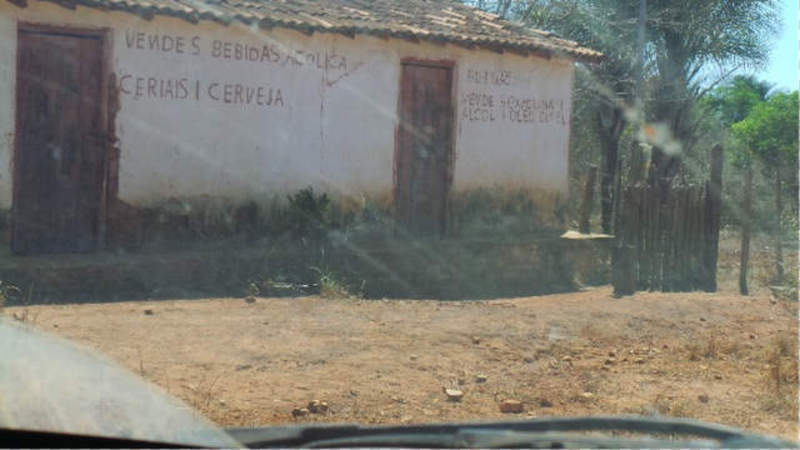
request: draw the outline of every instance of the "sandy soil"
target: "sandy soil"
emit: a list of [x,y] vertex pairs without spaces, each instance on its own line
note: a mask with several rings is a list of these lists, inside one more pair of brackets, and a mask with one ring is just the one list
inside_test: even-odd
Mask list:
[[[212,420],[224,426],[250,426],[297,422],[412,423],[557,415],[610,414],[662,414],[691,417],[797,439],[797,304],[758,296],[642,293],[622,299],[613,299],[609,287],[570,294],[476,302],[331,300],[318,298],[260,298],[250,304],[241,299],[221,299],[5,308],[5,315],[28,313],[28,319],[43,328],[95,348],[201,410]],[[316,399],[329,403],[328,412],[297,417],[291,413]],[[519,415],[502,414],[498,404],[507,398],[523,401],[526,411]],[[442,388],[454,388],[464,392],[461,402],[449,402]]]

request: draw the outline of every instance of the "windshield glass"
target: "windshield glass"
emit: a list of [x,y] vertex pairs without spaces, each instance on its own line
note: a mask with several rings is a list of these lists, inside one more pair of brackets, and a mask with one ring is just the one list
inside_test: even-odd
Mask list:
[[[798,438],[798,181],[797,4],[787,0],[722,1],[596,0],[314,0],[236,2],[13,0],[0,3],[0,308],[7,352],[0,351],[0,426],[186,442],[190,434],[223,440],[201,417],[221,428],[330,423],[397,425],[570,416],[627,415],[691,418],[790,439]],[[112,403],[123,411],[124,425],[82,426]],[[62,338],[78,349],[58,350]]]

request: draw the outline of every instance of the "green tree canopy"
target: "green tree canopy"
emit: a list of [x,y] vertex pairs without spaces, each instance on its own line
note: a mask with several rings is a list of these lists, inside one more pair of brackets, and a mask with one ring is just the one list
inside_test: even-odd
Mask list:
[[723,126],[728,127],[745,119],[752,109],[757,105],[765,101],[773,86],[767,82],[758,80],[753,76],[738,75],[728,83],[718,87],[702,100],[703,105],[717,113],[719,119]]
[[777,168],[783,166],[789,166],[796,170],[798,158],[798,91],[791,93],[780,92],[769,97],[766,102],[760,103],[755,106],[745,119],[732,125],[732,130],[735,136],[761,160],[768,167]]

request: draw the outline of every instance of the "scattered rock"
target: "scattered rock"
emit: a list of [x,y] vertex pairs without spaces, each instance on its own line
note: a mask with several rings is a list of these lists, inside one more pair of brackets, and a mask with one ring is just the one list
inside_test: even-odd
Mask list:
[[518,414],[524,412],[524,407],[523,403],[517,400],[510,399],[506,399],[500,403],[499,408],[502,413],[509,413]]
[[553,403],[549,400],[545,398],[541,398],[540,400],[539,398],[539,406],[544,408],[548,408],[553,406]]
[[310,411],[306,408],[295,408],[292,412],[292,416],[295,417],[304,417],[308,415]]
[[714,377],[716,380],[722,380],[723,378],[724,377],[720,374],[715,374]]
[[591,392],[584,392],[579,395],[584,399],[588,399],[586,400],[592,399],[595,397],[595,396],[596,395]]
[[145,315],[154,315],[154,311],[151,309],[146,309],[143,311]]
[[709,401],[709,396],[705,394],[702,394],[698,395],[698,400],[702,403],[708,403]]
[[534,362],[535,360],[534,358],[528,357],[524,357],[523,360],[523,362],[529,364]]
[[613,351],[609,351],[608,354],[609,357],[614,357],[616,356],[616,352],[612,350]]
[[242,365],[238,365],[236,368],[237,371],[243,371],[252,368],[252,365],[248,364],[244,364]]
[[704,317],[700,317],[699,320],[702,322],[706,322],[706,319]]
[[227,405],[226,401],[223,399],[218,399],[218,401],[219,405],[224,407],[225,406]]
[[750,335],[749,333],[749,339],[756,339],[756,335],[751,333]]
[[475,382],[478,383],[483,383],[487,382],[488,379],[486,375],[480,374],[479,374],[475,376]]
[[477,336],[472,336],[472,343],[475,345],[477,345],[481,343],[481,338]]
[[256,301],[256,297],[251,295],[245,297],[245,302],[249,304],[255,303]]
[[54,329],[55,328],[58,328],[59,327],[58,324],[53,324]]
[[463,391],[455,389],[451,389],[445,388],[444,391],[447,397],[447,400],[453,402],[460,402],[462,399],[464,395]]
[[571,356],[567,355],[562,358],[562,361],[567,362],[571,362],[572,360]]
[[418,359],[418,355],[414,354],[411,354],[409,357],[410,360],[412,361],[416,361]]
[[641,364],[645,363],[645,359],[640,357],[638,358],[637,358],[633,361],[637,364]]
[[604,361],[604,365],[612,365],[616,363],[616,358],[612,357],[610,357]]
[[663,344],[662,347],[662,349],[667,349],[670,347],[666,344]]
[[324,414],[328,412],[329,406],[327,402],[318,400],[314,400],[308,403],[307,409],[310,413],[319,414]]

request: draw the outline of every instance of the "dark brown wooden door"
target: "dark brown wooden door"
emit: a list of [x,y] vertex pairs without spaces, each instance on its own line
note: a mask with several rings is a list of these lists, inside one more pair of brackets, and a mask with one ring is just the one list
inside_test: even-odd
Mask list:
[[101,37],[20,29],[18,36],[17,99],[17,132],[14,161],[14,190],[12,212],[12,250],[16,253],[39,253],[89,251],[96,247],[98,242],[104,172],[103,167],[103,124],[101,119],[102,77],[102,42]]
[[407,63],[402,65],[398,135],[396,153],[396,174],[395,199],[398,219],[409,231],[419,234],[444,234],[446,226],[447,197],[450,184],[453,140],[452,67]]

